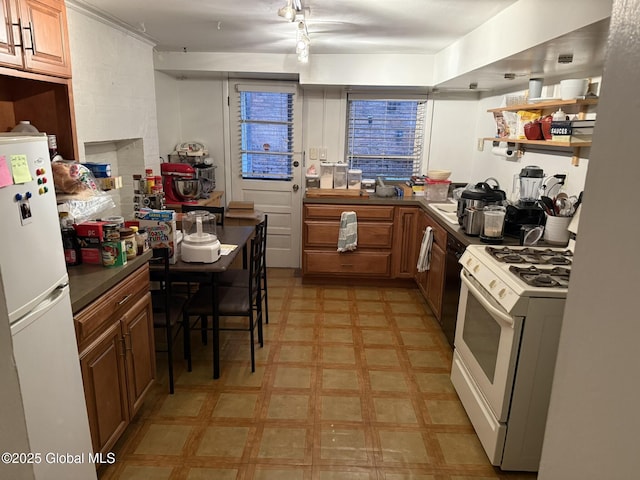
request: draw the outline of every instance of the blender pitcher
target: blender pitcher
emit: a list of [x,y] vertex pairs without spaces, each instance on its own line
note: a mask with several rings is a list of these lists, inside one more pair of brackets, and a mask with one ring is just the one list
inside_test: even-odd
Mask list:
[[519,201],[521,205],[531,205],[535,204],[539,197],[541,188],[544,178],[544,172],[540,167],[534,166],[527,166],[521,170],[519,177],[520,181],[520,199]]
[[503,239],[504,224],[506,211],[506,207],[499,205],[487,205],[483,210],[484,223],[480,237],[481,243],[498,244],[502,243]]

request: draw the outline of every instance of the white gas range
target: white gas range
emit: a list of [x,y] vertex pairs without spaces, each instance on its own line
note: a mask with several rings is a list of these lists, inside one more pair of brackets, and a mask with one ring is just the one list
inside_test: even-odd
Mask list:
[[470,245],[460,259],[462,282],[458,312],[451,380],[492,464],[507,470],[537,471],[539,462],[559,337],[573,258],[573,251],[561,248],[512,247]]

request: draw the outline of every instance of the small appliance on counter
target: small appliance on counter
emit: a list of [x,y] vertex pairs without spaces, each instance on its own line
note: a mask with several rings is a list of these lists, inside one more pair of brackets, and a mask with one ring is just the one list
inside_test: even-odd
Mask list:
[[181,259],[186,262],[193,263],[214,263],[220,258],[221,250],[221,245],[216,234],[216,222],[215,215],[203,210],[194,210],[183,215],[182,223],[184,234],[181,247]]
[[201,183],[196,174],[196,169],[192,166],[186,163],[161,163],[162,182],[167,204],[192,204],[197,203],[201,190]]
[[514,204],[507,206],[505,218],[505,234],[519,239],[521,228],[526,225],[531,225],[535,226],[543,224],[545,219],[544,210],[539,206],[538,201],[545,176],[543,171],[540,167],[534,166],[527,166],[520,171],[519,178],[519,200]]
[[505,192],[499,189],[499,186],[492,187],[486,181],[477,183],[475,186],[464,189],[461,193],[457,206],[457,213],[458,221],[466,235],[476,236],[481,234],[484,219],[482,211],[486,205],[501,205],[506,201],[506,196]]

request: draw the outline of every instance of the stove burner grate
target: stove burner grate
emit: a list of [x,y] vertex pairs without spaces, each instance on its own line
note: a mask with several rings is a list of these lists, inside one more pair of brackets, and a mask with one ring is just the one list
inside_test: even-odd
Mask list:
[[564,288],[568,287],[570,273],[570,269],[559,267],[548,268],[532,266],[524,267],[510,266],[509,270],[530,286],[539,287],[555,287]]
[[555,251],[549,248],[534,248],[528,247],[522,248],[500,247],[491,247],[487,246],[486,250],[491,256],[500,262],[509,264],[518,263],[522,263],[548,265],[571,265],[573,253],[569,250],[561,251]]

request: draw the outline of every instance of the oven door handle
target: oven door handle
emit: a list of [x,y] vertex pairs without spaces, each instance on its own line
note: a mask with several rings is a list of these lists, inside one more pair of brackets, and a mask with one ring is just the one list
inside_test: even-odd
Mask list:
[[468,279],[466,271],[463,269],[460,274],[461,280],[473,295],[492,316],[506,324],[513,329],[514,323],[512,317],[497,308],[488,301],[483,293]]

